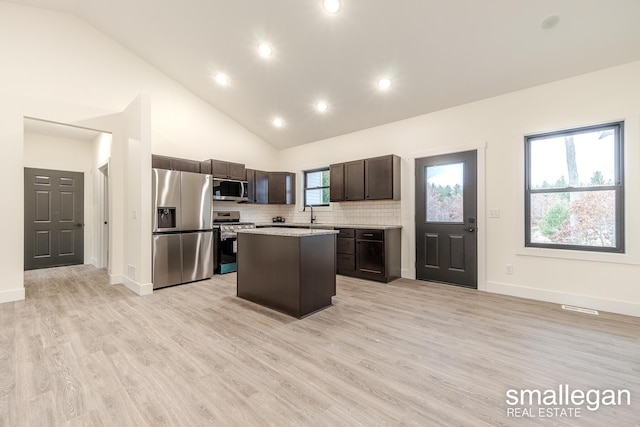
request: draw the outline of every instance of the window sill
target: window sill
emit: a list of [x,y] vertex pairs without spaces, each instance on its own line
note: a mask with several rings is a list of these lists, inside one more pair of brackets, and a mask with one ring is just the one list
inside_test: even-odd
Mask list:
[[593,252],[562,249],[534,248],[530,247],[520,247],[515,254],[519,256],[529,256],[583,261],[624,264],[635,265],[640,265],[640,261],[637,256],[633,256],[628,253],[622,253]]

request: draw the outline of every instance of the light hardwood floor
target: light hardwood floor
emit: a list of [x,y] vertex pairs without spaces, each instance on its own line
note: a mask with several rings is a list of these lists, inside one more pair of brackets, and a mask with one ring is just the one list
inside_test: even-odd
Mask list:
[[[90,266],[79,266],[25,272],[26,301],[0,304],[0,426],[99,425],[110,426],[297,425],[328,426],[387,425],[537,425],[546,420],[559,425],[627,426],[640,424],[640,319],[604,313],[598,317],[562,311],[557,305],[490,294],[443,285],[401,279],[387,285],[339,276],[334,306],[300,321],[235,297],[235,273],[209,280],[160,290],[140,298],[120,285],[110,286],[105,273]],[[556,389],[560,383],[575,389],[630,389],[632,406],[603,407],[593,412],[583,409],[581,418],[509,418],[504,393],[509,389]]]

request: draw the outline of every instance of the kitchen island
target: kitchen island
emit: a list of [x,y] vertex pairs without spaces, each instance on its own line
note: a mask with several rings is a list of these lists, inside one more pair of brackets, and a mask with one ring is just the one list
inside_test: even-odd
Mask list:
[[279,227],[237,230],[237,296],[287,314],[297,318],[301,318],[330,306],[332,297],[336,292],[336,237],[337,231],[318,229],[299,229]]

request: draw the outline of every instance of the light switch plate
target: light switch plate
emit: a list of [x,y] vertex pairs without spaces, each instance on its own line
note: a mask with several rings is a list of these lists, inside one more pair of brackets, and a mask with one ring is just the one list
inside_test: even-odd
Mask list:
[[488,212],[488,217],[491,218],[499,218],[500,216],[500,210],[498,209],[489,209]]

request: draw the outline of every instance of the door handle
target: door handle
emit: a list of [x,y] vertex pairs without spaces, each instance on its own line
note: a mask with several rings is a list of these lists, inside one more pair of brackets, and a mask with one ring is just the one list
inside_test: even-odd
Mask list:
[[475,230],[475,228],[474,227],[470,227],[465,230],[469,232],[474,232]]
[[82,227],[83,224],[79,223],[75,224],[76,227]]

